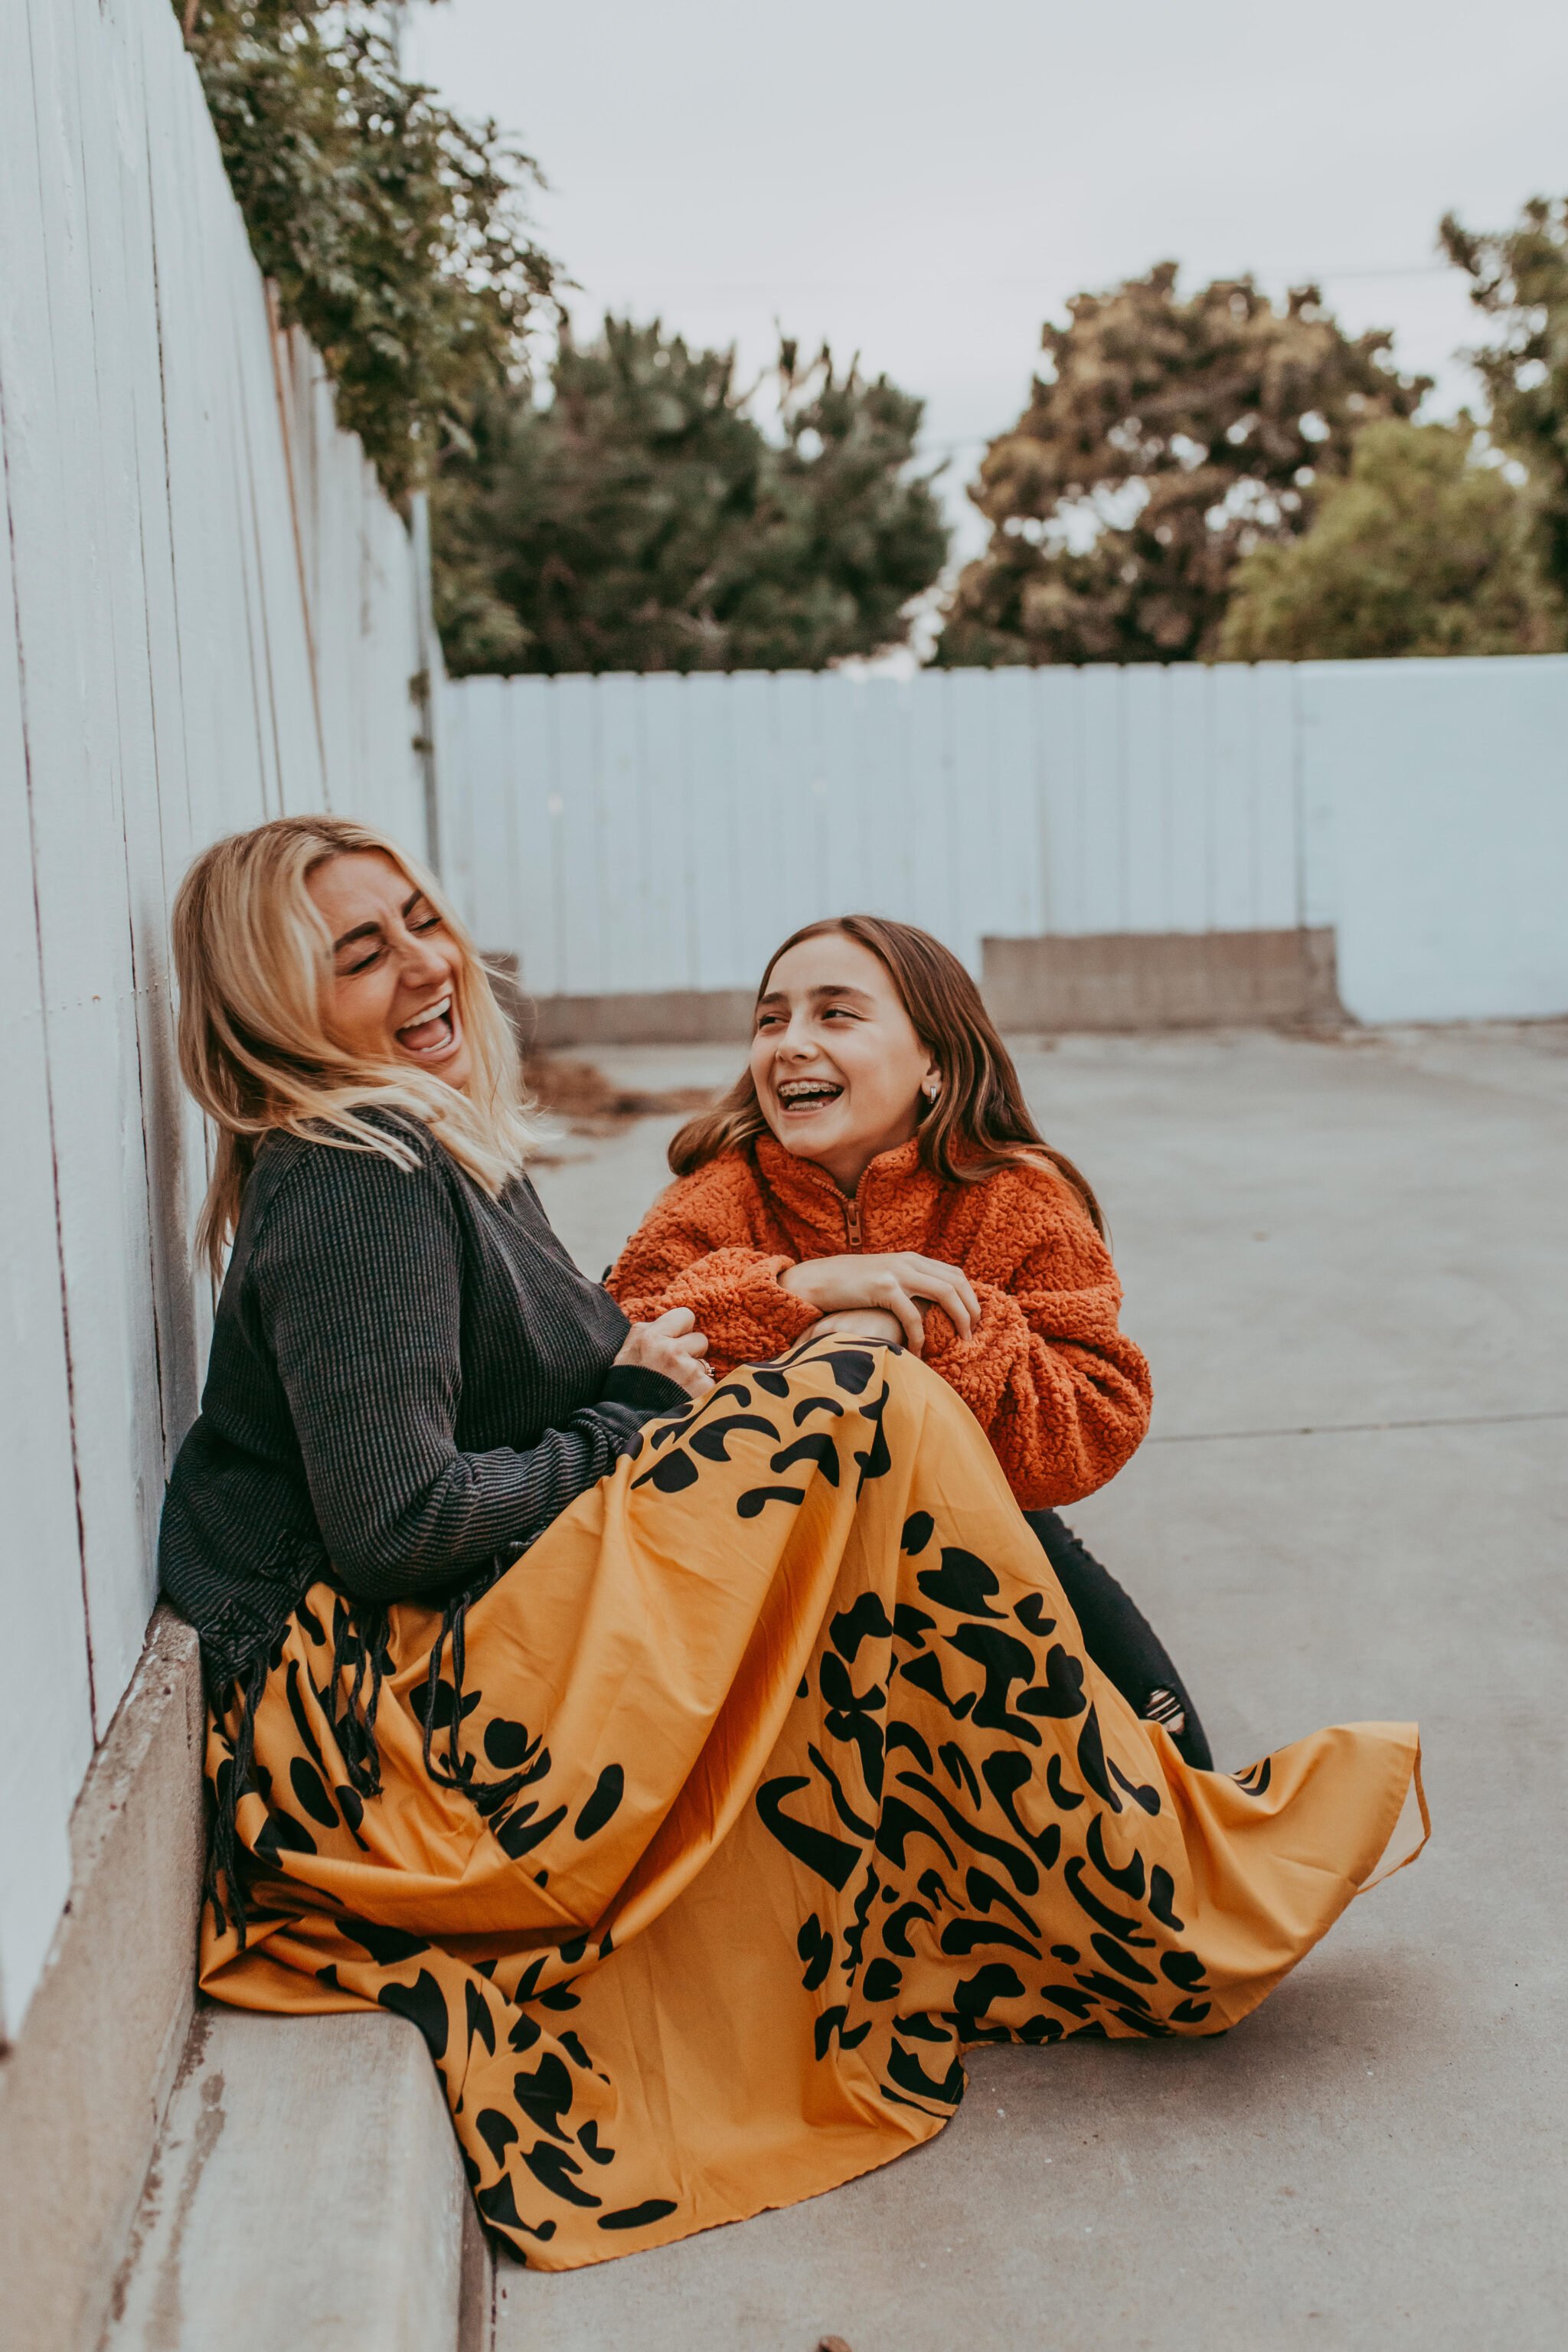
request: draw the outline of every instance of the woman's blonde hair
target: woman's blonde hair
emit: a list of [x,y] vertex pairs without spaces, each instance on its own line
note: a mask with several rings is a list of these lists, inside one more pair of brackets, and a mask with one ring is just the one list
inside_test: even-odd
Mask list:
[[[777,962],[795,946],[817,936],[842,934],[872,951],[889,973],[918,1036],[933,1056],[942,1083],[934,1104],[921,1098],[917,1110],[920,1160],[944,1181],[976,1182],[1012,1162],[1046,1159],[1075,1191],[1100,1234],[1106,1235],[1104,1216],[1089,1182],[1068,1158],[1045,1141],[1030,1114],[1012,1058],[991,1019],[972,977],[952,951],[931,934],[914,926],[873,916],[849,915],[812,923],[794,932],[771,956],[756,992],[759,1005]],[[677,1177],[692,1172],[726,1150],[744,1147],[769,1129],[749,1066],[724,1096],[678,1130],[668,1150],[668,1163]]]
[[[280,818],[215,843],[195,859],[181,884],[173,912],[174,957],[179,991],[178,1052],[184,1082],[216,1129],[216,1161],[198,1224],[197,1248],[217,1276],[260,1142],[277,1129],[344,1150],[376,1152],[406,1168],[415,1165],[414,1152],[356,1114],[373,1107],[405,1112],[423,1123],[492,1197],[521,1169],[534,1138],[517,1048],[471,940],[430,871],[375,829],[328,814]],[[337,1045],[327,1034],[324,1005],[332,971],[331,932],[306,887],[311,872],[334,856],[357,853],[384,854],[429,902],[458,949],[458,1008],[473,1065],[466,1092],[402,1062],[362,1060]]]

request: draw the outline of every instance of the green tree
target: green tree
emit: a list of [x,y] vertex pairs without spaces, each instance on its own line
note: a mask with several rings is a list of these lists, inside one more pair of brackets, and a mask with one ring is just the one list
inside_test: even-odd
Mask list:
[[443,463],[432,499],[439,625],[453,672],[820,667],[843,656],[870,654],[907,635],[906,605],[933,583],[946,556],[947,534],[929,478],[910,474],[923,405],[886,380],[838,370],[826,347],[807,366],[786,341],[769,383],[775,409],[765,428],[755,415],[763,388],[740,385],[733,352],[696,349],[653,325],[607,318],[601,338],[583,348],[562,337],[542,403],[519,383],[486,404],[467,450],[453,449]]
[[1556,589],[1568,597],[1568,197],[1531,201],[1511,230],[1482,234],[1468,232],[1450,215],[1443,220],[1440,234],[1449,256],[1471,278],[1471,299],[1500,329],[1496,342],[1468,354],[1489,392],[1492,436],[1522,462],[1529,475],[1544,570]]
[[1325,485],[1310,530],[1291,542],[1260,544],[1237,566],[1217,648],[1225,660],[1306,659],[1500,654],[1543,651],[1562,643],[1561,614],[1542,579],[1531,541],[1531,512],[1525,497],[1499,465],[1485,463],[1468,419],[1453,425],[1391,420],[1369,426],[1356,440],[1349,478]]
[[394,499],[423,482],[444,445],[463,437],[478,403],[518,371],[531,313],[552,291],[553,267],[530,238],[522,199],[535,166],[490,123],[468,124],[439,105],[429,89],[405,79],[380,8],[360,0],[174,0],[259,266],[278,284],[284,318],[306,331],[335,380],[338,419],[359,435]]
[[1105,293],[1075,297],[1066,324],[1043,328],[1044,362],[1019,423],[992,444],[970,496],[993,525],[988,551],[963,572],[951,602],[934,658],[944,665],[1166,661],[1213,656],[1237,562],[1262,541],[1294,538],[1310,525],[1321,484],[1347,471],[1353,437],[1370,422],[1412,415],[1429,384],[1395,371],[1386,331],[1347,337],[1310,286],[1276,306],[1247,278],[1218,281],[1182,299],[1173,262]]

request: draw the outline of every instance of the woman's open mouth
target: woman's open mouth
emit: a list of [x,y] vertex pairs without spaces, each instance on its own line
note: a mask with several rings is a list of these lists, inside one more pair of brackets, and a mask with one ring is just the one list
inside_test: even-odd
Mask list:
[[788,1119],[800,1119],[831,1106],[842,1097],[844,1091],[842,1085],[825,1079],[803,1079],[784,1082],[774,1088],[782,1115]]
[[422,1010],[395,1033],[401,1051],[415,1058],[437,1059],[445,1057],[458,1044],[458,1034],[451,991]]

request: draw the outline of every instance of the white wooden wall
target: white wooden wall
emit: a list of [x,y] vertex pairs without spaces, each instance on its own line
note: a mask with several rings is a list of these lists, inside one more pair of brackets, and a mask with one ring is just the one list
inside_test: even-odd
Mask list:
[[47,1952],[67,1886],[68,1814],[87,1765],[134,1667],[154,1599],[155,1527],[167,1461],[195,1411],[211,1306],[188,1245],[205,1168],[199,1123],[182,1097],[173,1056],[167,908],[188,858],[213,836],[287,810],[328,806],[370,817],[424,850],[426,808],[409,679],[425,663],[420,573],[407,530],[382,497],[357,441],[337,431],[321,364],[299,338],[277,334],[170,0],[0,0],[0,433],[7,544],[0,551],[0,956],[3,960],[0,1276],[3,1286],[0,1606],[7,1658],[0,1720],[0,2039],[14,2031]]
[[1308,919],[1337,928],[1342,994],[1350,1010],[1370,1022],[1426,1022],[1550,1017],[1568,1014],[1568,656],[1321,664],[1300,669],[1304,890]]
[[932,929],[977,970],[983,935],[1289,926],[1297,921],[1297,866],[1290,755],[1293,679],[1290,671],[1191,669],[926,672],[907,679],[807,674],[469,679],[448,686],[444,702],[444,792],[449,792],[448,867],[486,943],[520,951],[532,992],[583,994],[753,985],[768,950],[800,922],[850,908],[894,914]]
[[486,946],[515,951],[535,995],[747,988],[779,940],[802,922],[850,908],[890,914],[932,929],[978,972],[984,937],[1336,927],[1347,1005],[1365,1020],[1509,1016],[1568,1012],[1568,657],[1517,660],[928,672],[905,679],[827,674],[467,679],[443,694],[442,793],[448,873]]

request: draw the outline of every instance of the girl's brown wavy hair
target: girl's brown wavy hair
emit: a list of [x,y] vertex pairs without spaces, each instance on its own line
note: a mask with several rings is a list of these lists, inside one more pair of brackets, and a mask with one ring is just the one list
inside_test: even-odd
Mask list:
[[[973,978],[952,952],[931,934],[911,925],[868,915],[849,915],[809,924],[786,938],[770,959],[756,992],[759,1003],[781,957],[805,940],[837,933],[855,940],[878,957],[893,980],[915,1031],[937,1064],[942,1085],[934,1104],[921,1099],[918,1111],[920,1159],[939,1178],[962,1183],[978,1182],[1007,1165],[1045,1158],[1066,1179],[1103,1236],[1106,1223],[1091,1186],[1072,1161],[1044,1140],[1029,1113],[1012,1058],[994,1025]],[[671,1142],[668,1160],[677,1177],[691,1173],[728,1150],[743,1147],[769,1129],[749,1067],[719,1101],[684,1124]]]

